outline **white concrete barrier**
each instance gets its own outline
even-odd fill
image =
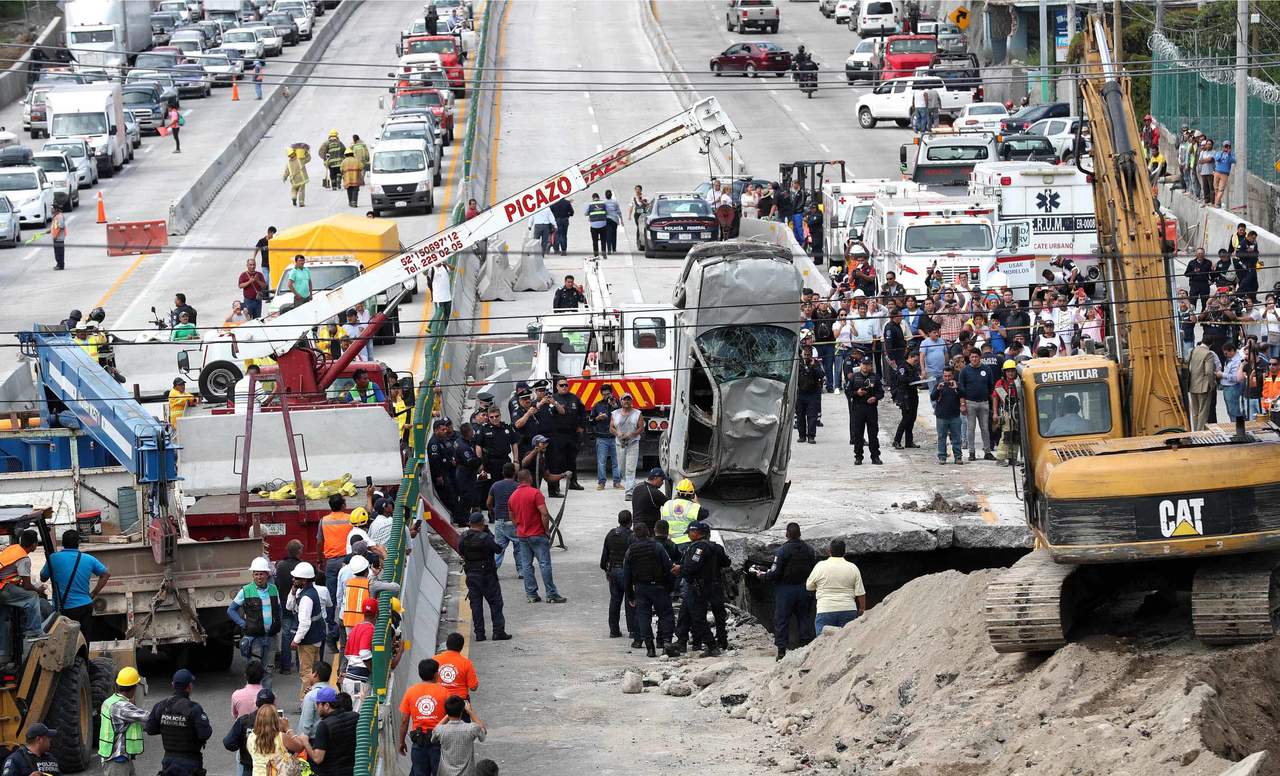
[[[488,251],[480,275],[478,294],[481,301],[512,301],[516,299],[513,284],[515,273],[508,260],[508,245],[504,242],[498,249]]]
[[[29,90],[31,75],[29,70],[31,53],[35,48],[27,48],[18,59],[0,74],[0,105],[8,105],[24,98]],[[61,38],[63,31],[64,17],[60,16],[51,20],[31,45],[35,47],[52,46],[60,47],[63,42]],[[10,131],[18,132],[21,127],[12,127]]]
[[[1200,201],[1181,190],[1173,190],[1168,183],[1159,186],[1159,201],[1179,219],[1179,243],[1188,249],[1185,256],[1181,256],[1175,271],[1180,273],[1196,248],[1203,248],[1211,260],[1216,260],[1217,250],[1229,247],[1229,242],[1239,223],[1243,222],[1258,233],[1258,247],[1260,255],[1264,257],[1264,268],[1259,271],[1259,289],[1265,294],[1280,278],[1280,268],[1266,257],[1280,255],[1280,236],[1255,225],[1231,212],[1218,208],[1203,205]]]
[[[538,292],[550,290],[555,284],[553,277],[547,269],[541,251],[539,239],[524,239],[520,256],[517,260],[514,269],[513,289],[517,292],[531,291]]]

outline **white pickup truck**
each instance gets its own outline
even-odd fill
[[[741,33],[753,28],[772,33],[777,33],[780,25],[780,10],[773,0],[728,0],[726,14],[726,30]]]
[[[909,127],[912,110],[913,97],[927,90],[936,90],[940,98],[942,112],[954,115],[966,104],[971,101],[971,95],[966,92],[948,91],[942,78],[910,76],[883,81],[873,90],[859,98],[855,111],[861,128],[872,129],[882,120],[893,120],[901,127]]]

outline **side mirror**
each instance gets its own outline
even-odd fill
[[[397,57],[403,56],[403,44],[398,44],[395,47]]]
[[[907,144],[900,145],[900,163],[904,165],[907,163]]]

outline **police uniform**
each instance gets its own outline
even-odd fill
[[[555,412],[554,408],[549,405],[538,407],[535,403],[530,406],[535,408],[533,413],[523,425],[517,428],[521,435],[519,450],[522,458],[534,447],[532,441],[534,437],[539,435],[546,436],[550,439],[552,435],[553,419]],[[513,419],[513,424],[527,413],[527,409]]]
[[[626,600],[634,605],[634,613],[628,606],[628,613],[633,617],[638,636],[642,639],[650,657],[654,655],[655,637],[651,618],[656,614],[658,619],[657,644],[665,646],[671,640],[674,623],[674,615],[669,594],[671,584],[670,569],[675,563],[660,543],[652,539],[634,540],[625,552],[622,568],[622,576]]]
[[[454,485],[458,507],[456,520],[461,520],[480,504],[477,476],[483,461],[476,454],[474,440],[468,441],[460,435],[455,435],[453,447]]]
[[[640,638],[636,623],[635,613],[632,607],[624,606],[624,599],[626,595],[623,567],[628,548],[637,540],[629,526],[616,526],[608,532],[604,540],[600,562],[600,567],[606,574],[610,595],[608,614],[608,623],[611,637],[621,636],[619,625],[620,615],[624,609],[628,634],[633,642],[638,642]]]
[[[905,363],[895,367],[894,399],[901,411],[901,419],[895,431],[892,445],[896,448],[904,444],[908,447],[915,447],[913,436],[919,403],[919,387],[911,383],[919,378],[918,367]]]
[[[487,415],[488,411],[494,404],[494,397],[492,393],[486,392],[482,392],[477,395],[477,406],[472,412],[469,418],[469,422],[477,428],[487,424]]]
[[[0,776],[29,776],[34,772],[42,776],[59,776],[62,772],[52,751],[38,756],[26,746],[22,746],[13,751],[4,762],[3,768],[0,772]],[[48,730],[51,734],[56,735],[58,731]],[[27,738],[31,739],[30,733]]]
[[[680,566],[680,574],[684,587],[682,602],[682,617],[687,618],[693,645],[704,645],[708,651],[714,651],[715,641],[706,619],[710,604],[715,596],[715,590],[719,587],[720,561],[712,543],[705,537],[691,543],[685,548]],[[683,644],[682,634],[678,633],[677,638]]]
[[[577,487],[576,467],[579,445],[579,429],[585,426],[586,409],[578,396],[572,393],[556,393],[553,398],[564,410],[563,414],[557,411],[552,415],[551,454],[550,466],[555,473],[570,473],[570,487]]]
[[[790,539],[776,550],[774,560],[764,579],[774,582],[774,622],[773,627],[774,641],[780,653],[790,646],[790,622],[793,615],[798,625],[797,643],[802,646],[814,638],[814,620],[815,598],[805,587],[810,573],[817,561],[816,555],[811,547],[800,539]]]
[[[429,468],[438,496],[452,514],[457,509],[457,496],[454,488],[453,463],[456,434],[452,433],[442,438],[433,433],[427,443],[427,457]],[[446,419],[436,419],[433,425],[433,430],[447,423]]]
[[[488,602],[495,637],[505,635],[505,619],[503,613],[503,602],[495,558],[502,550],[488,531],[476,531],[468,530],[461,535],[459,542],[459,553],[462,559],[468,598],[471,607],[474,632],[477,640],[484,640],[486,636],[483,603]]]
[[[520,415],[519,402],[519,398],[524,395],[532,396],[527,381],[518,381],[507,404],[508,416],[508,420],[513,424]]]
[[[191,699],[186,686],[154,706],[145,724],[145,732],[150,735],[160,735],[165,755],[161,762],[160,776],[204,776],[202,749],[212,734],[212,729],[208,718],[201,705]]]
[[[478,427],[473,438],[474,444],[481,449],[481,456],[484,469],[490,476],[491,482],[502,478],[503,464],[511,461],[511,445],[519,445],[520,437],[519,433],[507,423],[501,423],[497,425],[487,424]]]
[[[821,399],[824,382],[824,374],[822,365],[815,361],[802,361],[797,372],[797,387],[795,412],[800,442],[815,441],[816,425],[821,407]]]
[[[884,392],[882,380],[876,373],[864,374],[859,369],[849,377],[845,385],[845,391],[849,406],[849,422],[850,442],[855,448],[855,466],[862,463],[865,444],[868,448],[873,463],[880,464],[880,455],[878,439],[878,402],[883,398]],[[859,390],[863,391],[862,395],[857,394]],[[869,402],[873,397],[876,402]]]

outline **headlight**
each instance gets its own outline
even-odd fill
[[[41,194],[36,194],[27,197],[20,201],[20,205],[24,206],[35,203],[41,199]]]

